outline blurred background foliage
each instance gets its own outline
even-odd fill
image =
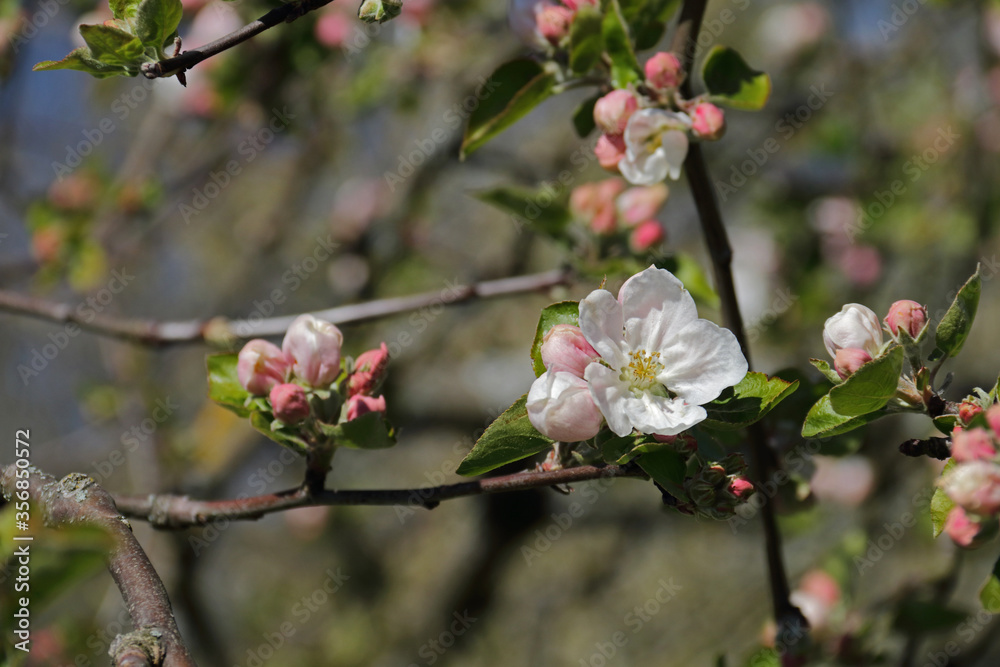
[[[104,313],[166,320],[296,313],[375,298],[432,290],[552,268],[568,260],[564,250],[470,195],[487,187],[552,183],[583,144],[568,119],[587,92],[560,95],[465,161],[457,160],[465,103],[498,63],[526,50],[509,30],[503,2],[406,0],[402,17],[383,26],[364,26],[342,0],[194,68],[184,89],[175,80],[93,79],[75,72],[30,73],[30,66],[75,47],[76,25],[103,19],[108,7],[74,0],[48,5],[1,0],[0,10],[0,286]],[[598,665],[699,664],[771,664],[768,596],[760,527],[693,520],[664,510],[652,484],[622,479],[610,485],[583,484],[567,497],[551,490],[448,502],[432,512],[387,508],[302,509],[251,522],[169,533],[135,522],[136,531],[169,588],[183,633],[204,665]],[[952,400],[996,380],[997,175],[1000,144],[1000,5],[990,2],[716,0],[708,6],[699,53],[716,43],[735,47],[775,82],[771,101],[761,113],[728,112],[728,135],[705,149],[735,250],[736,279],[758,370],[796,368],[816,386],[821,379],[805,360],[823,356],[822,322],[847,302],[865,303],[882,316],[895,299],[916,299],[938,314],[979,261],[986,280],[978,323],[953,371]],[[937,465],[898,455],[900,441],[934,434],[926,419],[894,418],[825,446],[828,456],[809,457],[777,495],[797,602],[813,609],[817,643],[841,657],[829,664],[926,663],[952,641],[961,651],[949,664],[996,664],[1000,639],[978,611],[976,592],[995,558],[995,546],[961,557],[948,540],[932,541],[926,506]],[[290,487],[301,480],[302,465],[205,397],[204,346],[145,348],[6,315],[0,328],[4,425],[31,429],[33,463],[56,476],[83,471],[117,493],[179,492],[198,497],[233,497]],[[460,305],[345,328],[346,351],[354,355],[383,341],[399,343],[385,391],[401,444],[391,451],[340,451],[329,484],[333,488],[386,488],[447,482],[479,430],[527,389],[532,377],[528,353],[539,309],[557,298],[579,298],[597,285],[589,279],[549,294]],[[36,613],[30,665],[106,664],[106,647],[125,617],[119,593],[88,555],[72,584]],[[188,49],[210,41],[267,11],[265,2],[189,1],[180,32]],[[710,273],[691,201],[682,178],[660,214],[669,252],[689,252]],[[789,451],[811,398],[806,388],[771,423],[777,445]],[[91,554],[94,535],[77,546],[40,539],[40,552]],[[50,342],[62,349],[35,375],[19,373]],[[884,549],[877,541],[908,513],[918,518]],[[678,589],[668,602],[651,604],[664,582]],[[605,177],[593,163],[571,185]],[[323,262],[312,253],[333,242],[337,250]],[[334,594],[326,584],[338,573],[348,577]],[[114,271],[131,279],[115,294]],[[583,508],[569,524],[558,514]]]

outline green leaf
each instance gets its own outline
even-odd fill
[[[830,365],[826,360],[811,358],[808,361],[829,380],[835,385],[839,385],[843,380],[836,371]]]
[[[141,0],[136,11],[136,33],[141,42],[146,46],[155,48],[159,52],[173,39],[182,18],[183,8],[181,0]]]
[[[140,0],[109,0],[110,8],[115,19],[124,20],[135,18]]]
[[[458,468],[457,473],[464,476],[471,476],[483,474],[506,464],[521,460],[550,448],[554,441],[538,432],[530,422],[527,415],[526,404],[527,395],[524,395],[490,425]]]
[[[491,76],[483,88],[487,93],[470,116],[461,148],[461,158],[463,159],[524,116],[552,94],[555,81],[553,74],[547,71],[538,62],[527,59],[519,59],[501,65]]]
[[[237,370],[238,354],[218,354],[207,357],[208,380],[209,386],[209,398],[243,418],[250,416],[251,410],[246,406],[247,400],[252,396],[243,388],[238,379]]]
[[[841,383],[830,390],[829,394],[831,406],[838,414],[849,416],[859,416],[879,410],[895,395],[904,359],[903,347],[894,345],[874,359],[866,363]]]
[[[356,449],[382,449],[391,447],[396,444],[393,429],[380,413],[371,412],[351,420],[341,423],[331,429],[327,434],[332,437],[335,445]]]
[[[143,45],[141,41],[132,34],[118,28],[107,25],[98,24],[96,25],[82,25],[78,28],[84,40],[90,49],[91,56],[97,60],[112,65],[135,66],[144,60]]]
[[[643,74],[634,52],[626,23],[622,15],[618,0],[607,0],[603,25],[603,35],[604,47],[611,60],[611,80],[615,88],[624,88],[630,83],[635,83],[642,80]]]
[[[364,0],[359,8],[358,14],[358,18],[367,23],[377,23],[381,24],[394,18],[400,14],[403,6],[401,0]]]
[[[680,0],[620,0],[623,15],[632,33],[635,37],[635,49],[640,51],[652,48],[657,44],[664,34],[668,22],[680,5]]]
[[[98,78],[106,78],[118,75],[133,75],[125,67],[102,62],[92,57],[89,48],[82,47],[73,51],[59,61],[42,61],[33,66],[33,71],[43,71],[65,69],[81,71],[88,73]]]
[[[533,229],[554,237],[561,236],[571,220],[570,212],[563,202],[555,200],[551,194],[545,191],[511,187],[500,187],[474,193],[473,196],[482,201],[517,216]]]
[[[768,74],[751,69],[739,53],[733,49],[716,45],[707,55],[702,66],[702,78],[711,96],[712,101],[737,109],[748,110],[758,110],[764,107],[770,95],[771,89],[771,80]]]
[[[893,624],[896,629],[908,634],[923,637],[930,633],[943,632],[955,627],[967,618],[967,614],[947,607],[939,603],[913,599],[905,599],[898,604]]]
[[[686,469],[686,458],[675,451],[666,448],[643,454],[636,459],[636,463],[656,482],[673,495],[683,497],[683,485]]]
[[[604,50],[604,40],[602,32],[603,16],[598,8],[588,5],[584,5],[575,13],[570,32],[570,66],[573,72],[580,74],[584,74],[588,72],[599,62]]]
[[[281,422],[273,421],[270,417],[259,411],[253,411],[250,415],[250,423],[253,428],[270,439],[304,456],[310,449],[309,444],[299,436],[293,427],[282,428]]]
[[[540,349],[545,334],[556,324],[570,324],[574,326],[579,326],[579,303],[575,301],[566,301],[553,304],[542,310],[536,330],[530,353],[533,369],[537,377],[546,371],[540,353]]]
[[[582,102],[574,112],[572,119],[575,131],[580,138],[586,137],[595,129],[596,125],[593,115],[595,104],[601,97],[600,92]]]
[[[1000,558],[995,563],[989,577],[980,591],[979,597],[984,610],[992,614],[996,614],[1000,613]]]
[[[937,488],[932,497],[930,504],[930,515],[933,532],[933,537],[938,538],[944,530],[948,515],[955,505],[949,496],[941,489]],[[951,471],[958,463],[952,458],[945,466],[942,471],[941,476],[943,476]]]
[[[731,430],[743,428],[758,421],[783,400],[792,394],[799,386],[799,381],[789,382],[776,377],[770,378],[765,374],[757,372],[750,372],[736,386],[725,389],[719,397],[704,406],[708,414],[708,420],[703,424],[708,427]]]
[[[982,287],[980,271],[981,266],[977,265],[976,271],[959,290],[953,302],[936,328],[935,337],[935,359],[941,358],[940,352],[953,358],[960,352],[971,329],[977,310]]]
[[[886,415],[888,411],[884,408],[864,415],[844,415],[838,412],[832,407],[829,393],[817,401],[806,416],[801,433],[804,438],[829,437],[851,431]]]
[[[960,423],[957,415],[949,414],[945,414],[933,418],[933,422],[936,428],[946,435],[951,435],[953,428]]]

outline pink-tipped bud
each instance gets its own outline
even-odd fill
[[[247,391],[256,396],[263,396],[268,394],[273,386],[284,383],[290,369],[290,363],[283,351],[275,345],[265,340],[259,339],[254,339],[247,342],[238,355],[237,376],[240,383]]]
[[[736,477],[731,480],[729,486],[729,491],[732,495],[741,500],[744,500],[754,493],[755,489],[752,483],[744,478]]]
[[[840,348],[836,353],[834,360],[834,367],[836,371],[841,378],[845,379],[854,373],[863,365],[872,359],[871,355],[863,349],[859,348]]]
[[[972,546],[981,529],[981,524],[971,519],[961,507],[954,507],[948,514],[945,525],[944,530],[948,535],[957,545],[968,548]]]
[[[692,129],[695,135],[704,140],[715,140],[720,138],[725,132],[725,119],[723,111],[718,107],[710,103],[702,103],[697,105],[692,115]]]
[[[644,68],[647,82],[651,87],[662,90],[674,89],[680,85],[683,75],[681,63],[677,57],[671,53],[659,52],[647,61]]]
[[[346,420],[350,421],[369,413],[374,412],[385,413],[387,408],[386,401],[384,396],[374,397],[366,396],[358,394],[349,398],[347,402]]]
[[[925,307],[916,302],[909,300],[900,300],[892,304],[887,315],[884,320],[887,330],[895,337],[900,330],[905,330],[911,339],[915,339],[923,329],[927,322],[927,313]]]
[[[1000,404],[993,404],[986,412],[986,419],[996,437],[1000,439]]]
[[[634,94],[625,90],[615,90],[600,98],[595,104],[593,114],[595,122],[600,129],[607,134],[615,134],[620,135],[624,133],[629,119],[638,108],[638,102]]]
[[[982,428],[974,428],[970,430],[953,433],[951,452],[954,459],[961,462],[982,459],[992,459],[997,453],[993,438],[989,432]]]
[[[637,254],[646,252],[655,247],[659,246],[665,240],[665,233],[659,222],[655,220],[648,220],[635,228],[631,233],[629,239],[629,245],[632,252]]]
[[[616,206],[624,226],[632,227],[655,217],[667,199],[670,190],[665,184],[661,183],[650,186],[641,186],[629,188],[617,198]]]
[[[348,396],[353,396],[358,394],[371,395],[378,386],[384,376],[390,360],[387,345],[383,342],[378,349],[369,350],[359,355],[355,363],[355,369],[348,380]]]
[[[617,171],[619,162],[626,156],[626,145],[622,135],[613,135],[603,134],[598,140],[594,149],[595,154],[601,167],[609,171]]]
[[[548,330],[543,337],[540,353],[543,364],[548,371],[555,372],[561,371],[571,373],[582,379],[586,368],[590,363],[600,360],[600,356],[586,339],[579,327],[568,324],[557,324]]]
[[[696,439],[692,436],[687,434],[673,435],[667,435],[653,434],[653,438],[658,442],[670,444],[677,452],[687,454],[692,454],[696,452],[698,448]]]
[[[573,442],[587,440],[595,436],[600,430],[603,420],[603,416],[593,399],[588,383],[583,379],[571,373],[563,371],[548,371],[537,378],[532,385],[527,396],[526,407],[530,422],[539,432],[554,440],[565,442]]]
[[[276,418],[287,424],[295,424],[310,416],[310,408],[306,394],[302,387],[296,384],[287,383],[275,385],[270,391],[269,397],[273,412]]]
[[[567,7],[550,5],[542,8],[536,13],[536,25],[539,33],[552,45],[557,46],[564,38],[568,36],[574,13]]]
[[[961,403],[959,407],[959,417],[962,423],[966,425],[969,425],[972,419],[979,413],[983,412],[983,408],[977,403],[967,400]]]
[[[282,348],[292,366],[296,376],[311,386],[321,388],[327,387],[336,379],[340,372],[340,360],[343,337],[339,329],[331,323],[318,319],[306,313],[296,318],[290,326],[284,338]]]

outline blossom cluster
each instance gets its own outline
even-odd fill
[[[824,344],[834,363],[834,370],[844,380],[879,354],[883,347],[883,329],[876,314],[864,305],[852,303],[844,305],[840,312],[827,319],[823,331]],[[884,327],[895,342],[918,341],[925,329],[928,321],[926,309],[917,302],[906,300],[894,302],[883,321]]]
[[[951,453],[954,464],[938,481],[939,486],[955,505],[948,514],[944,529],[956,544],[966,547],[976,547],[996,534],[1000,512],[1000,425],[1000,404],[993,404],[985,411],[973,401],[968,400],[962,403],[962,424],[956,425],[952,433],[951,444]],[[978,425],[968,428],[969,423],[981,412],[985,418],[986,427]]]
[[[624,232],[628,234],[629,249],[634,253],[646,252],[660,245],[665,239],[663,227],[655,217],[667,199],[669,190],[665,184],[659,183],[654,185],[629,187],[621,178],[612,178],[579,186],[570,194],[570,209],[576,218],[586,223],[594,234],[605,237]]]
[[[334,392],[345,397],[340,421],[349,421],[371,412],[386,412],[385,396],[374,396],[389,362],[388,348],[383,342],[379,348],[364,352],[346,369],[342,368],[342,353],[343,335],[335,325],[306,314],[295,319],[288,329],[280,347],[262,339],[248,341],[238,355],[237,374],[240,384],[253,396],[266,396],[276,419],[291,426],[314,416],[310,398],[317,396],[323,398]]]

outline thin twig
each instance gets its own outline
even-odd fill
[[[123,597],[135,630],[116,638],[111,648],[115,666],[132,666],[146,664],[167,667],[194,667],[194,663],[179,633],[164,586],[145,553],[133,534],[129,524],[116,508],[112,497],[89,477],[78,473],[71,474],[59,480],[32,467],[26,469],[29,495],[41,511],[46,525],[55,528],[71,525],[90,525],[100,528],[110,536],[113,546],[107,557],[108,568]],[[12,497],[16,490],[19,469],[13,464],[0,468],[0,488],[6,498]]]
[[[114,500],[124,516],[148,521],[155,527],[173,529],[204,525],[218,519],[235,520],[254,520],[275,512],[305,507],[344,505],[396,506],[432,509],[442,501],[455,498],[547,487],[605,478],[646,478],[645,472],[634,466],[593,466],[589,465],[548,472],[527,472],[432,487],[384,490],[327,490],[310,492],[307,485],[275,493],[240,499],[201,501],[177,495],[119,496]]]
[[[700,146],[696,142],[690,147],[684,166],[713,265],[716,288],[719,294],[724,323],[737,337],[749,365],[751,360],[749,347],[738,303],[731,267],[732,251]],[[764,503],[762,510],[770,586],[775,618],[780,626],[791,623],[806,627],[805,619],[789,599],[790,589],[781,551],[781,536],[777,524],[772,503]],[[680,59],[686,76],[682,88],[682,96],[692,98],[691,76],[700,28],[706,7],[707,0],[684,0],[671,49]],[[757,483],[765,482],[777,468],[776,457],[767,442],[767,437],[762,424],[758,422],[749,427],[748,432],[752,453],[752,469]]]
[[[0,290],[0,311],[65,324],[72,324],[101,335],[116,338],[143,345],[164,346],[206,342],[223,343],[253,337],[281,336],[297,315],[266,318],[254,323],[247,323],[247,333],[232,325],[234,321],[219,317],[207,320],[161,321],[118,317],[98,314],[89,308],[49,302],[22,294]],[[357,323],[429,307],[545,290],[570,283],[570,271],[562,269],[541,273],[482,282],[469,285],[455,284],[440,290],[343,306],[312,312],[316,317],[338,324]]]
[[[208,44],[192,50],[186,51],[174,57],[152,63],[144,63],[140,69],[146,78],[153,79],[181,73],[208,58],[231,48],[274,26],[294,21],[309,12],[329,4],[333,0],[298,0],[283,5],[270,11],[262,17],[243,27]]]

